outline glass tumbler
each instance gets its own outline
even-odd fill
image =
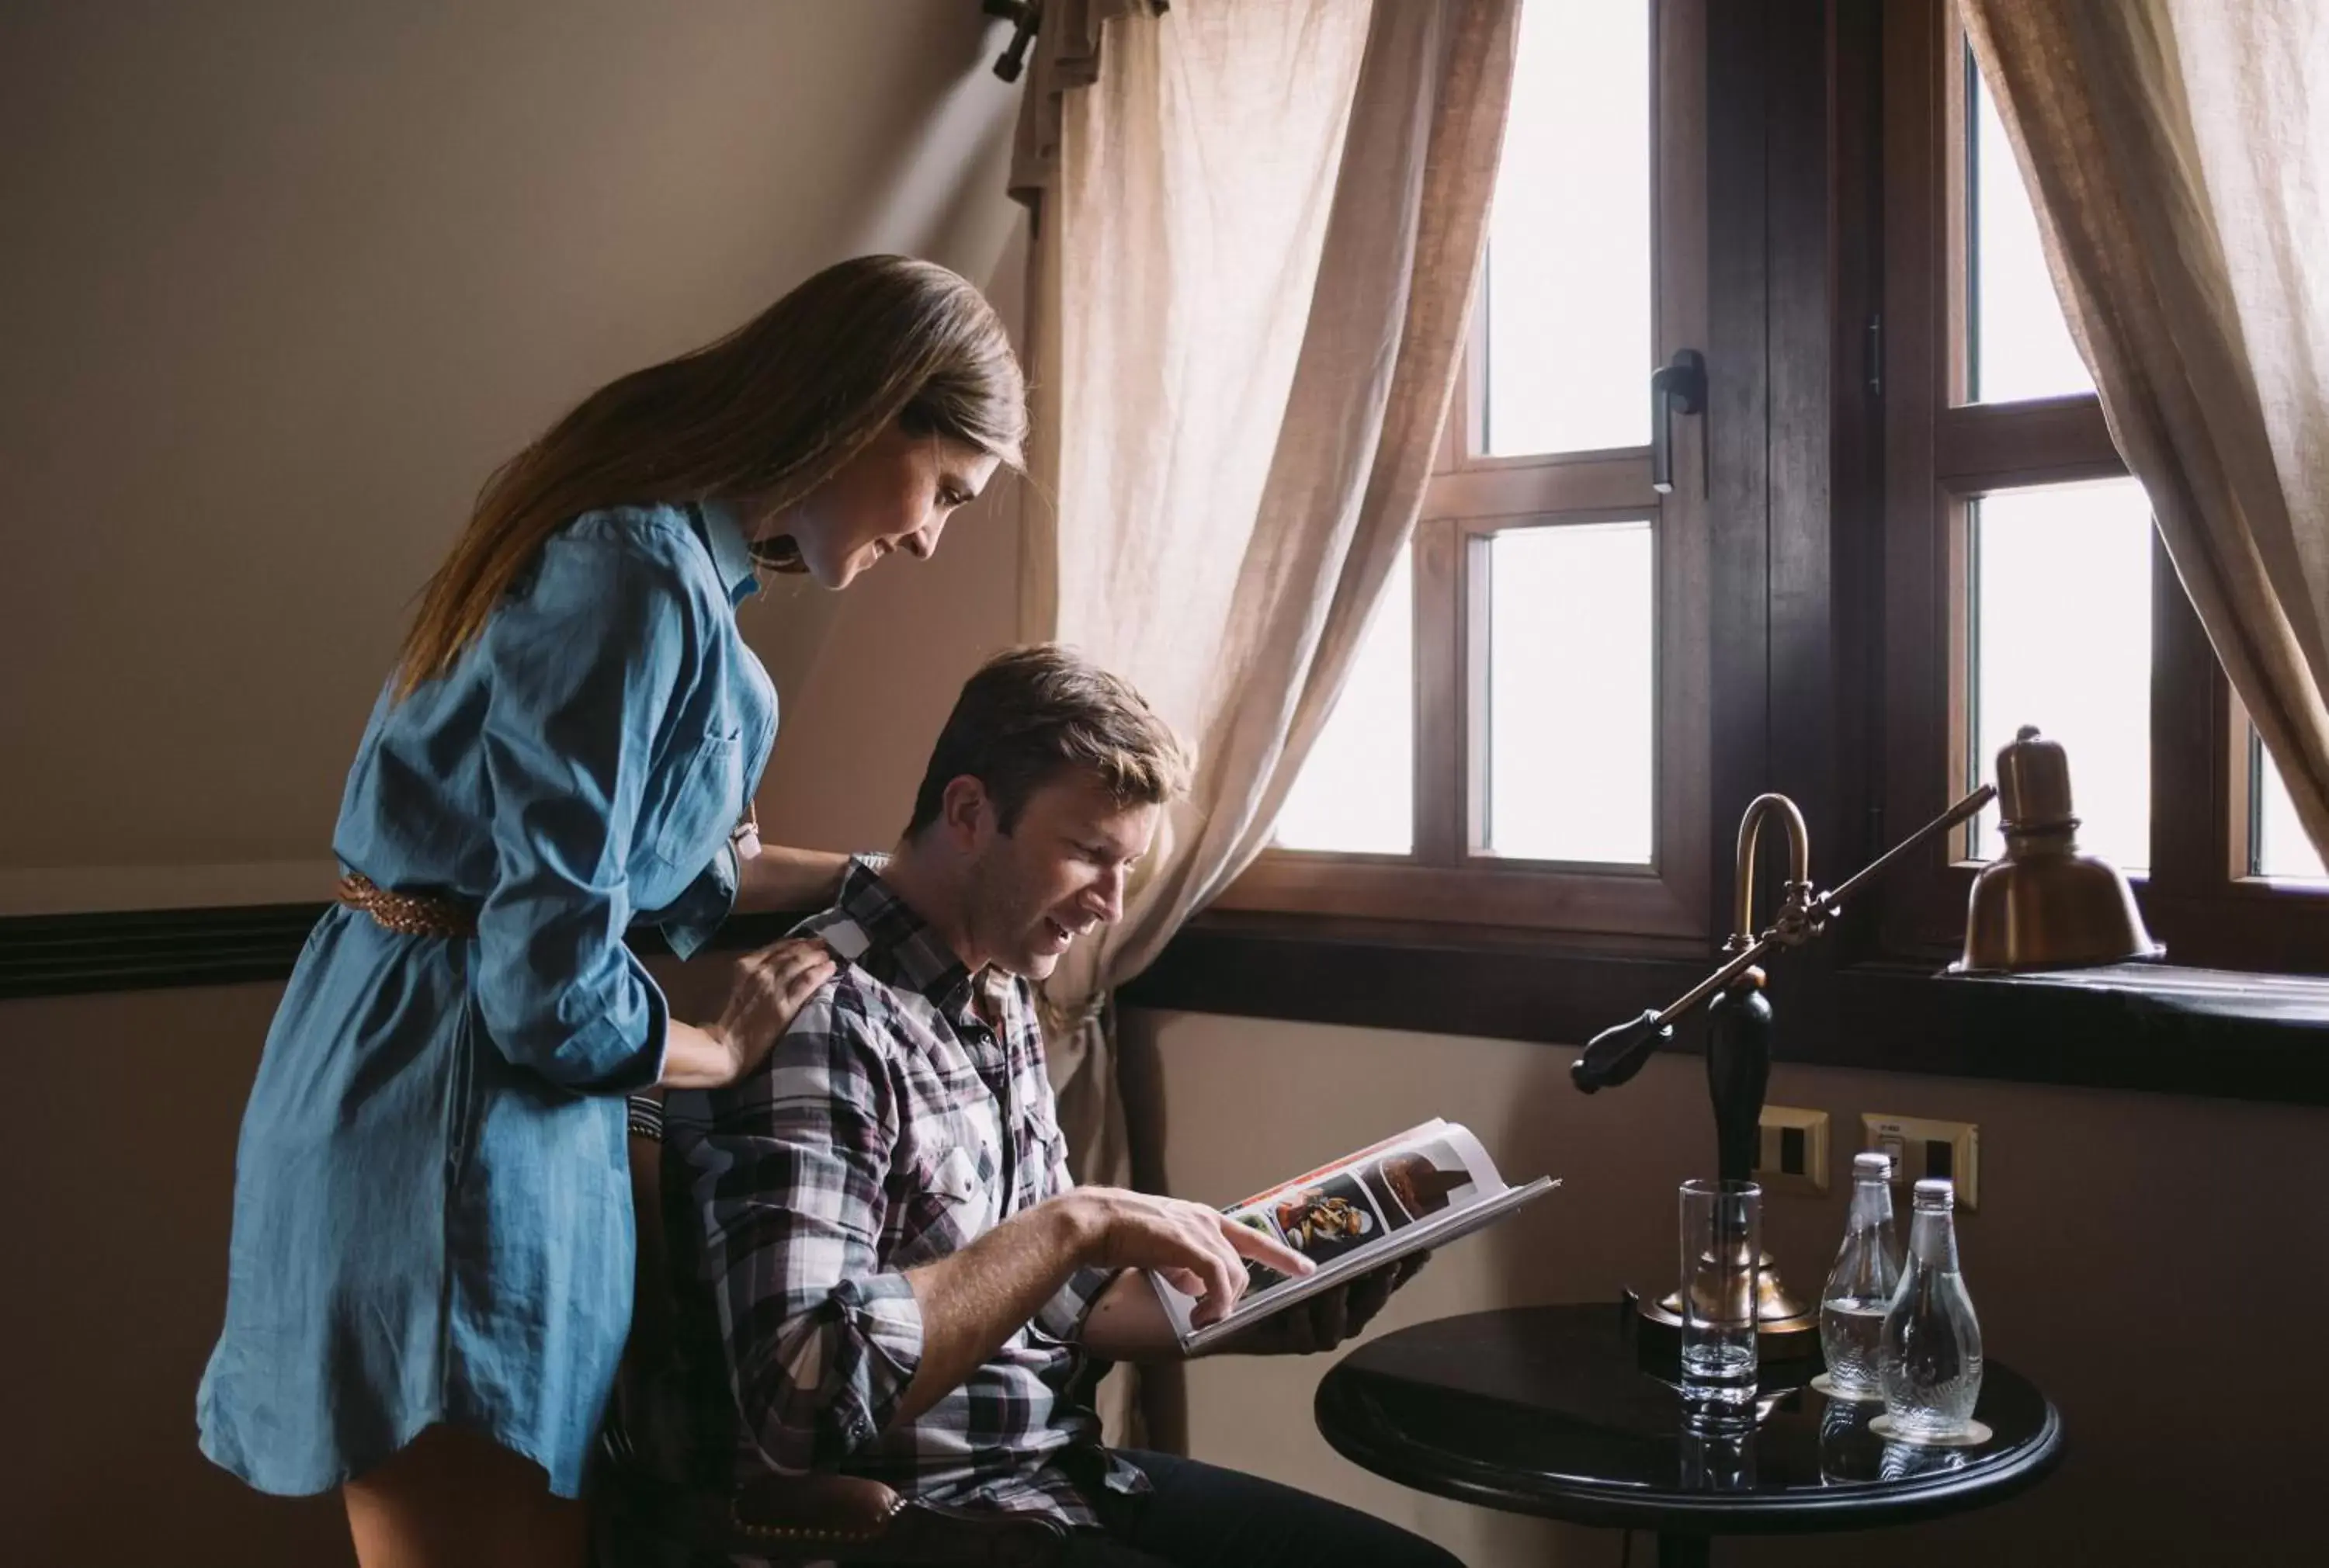
[[[1751,1431],[1758,1385],[1757,1301],[1761,1190],[1757,1183],[1693,1180],[1681,1187],[1681,1367],[1684,1420],[1691,1431],[1710,1434]]]

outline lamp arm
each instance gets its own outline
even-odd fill
[[[1673,1039],[1673,1025],[1706,1000],[1728,991],[1777,947],[1789,944],[1776,925],[1725,961],[1692,989],[1663,1009],[1654,1009],[1597,1035],[1571,1066],[1572,1082],[1583,1094],[1625,1083],[1636,1074],[1653,1050]],[[1810,903],[1817,916],[1815,932],[1843,912],[1845,899],[1914,850],[1977,813],[1995,797],[1995,787],[1985,784],[1878,857],[1832,892],[1814,897]],[[1768,1030],[1768,1005],[1765,1001],[1762,1027]]]
[[[1813,902],[1825,919],[1842,915],[1846,897],[1862,885],[1870,882],[1899,859],[1933,838],[1975,815],[1996,797],[1996,786],[1985,783],[1865,866],[1832,892],[1816,897]]]

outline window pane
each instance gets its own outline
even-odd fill
[[[1337,705],[1306,759],[1276,824],[1274,843],[1280,849],[1404,855],[1411,851],[1413,818],[1412,580],[1409,554],[1402,554],[1387,582]]]
[[[1973,186],[1969,305],[1969,395],[1975,401],[1997,402],[2092,391],[2092,380],[2070,335],[2041,248],[2034,211],[1993,98],[1969,63],[1967,70],[1974,127],[1968,174]]]
[[[1647,865],[1653,857],[1655,810],[1655,536],[1649,521],[1520,529],[1497,534],[1491,540],[1486,850],[1496,855],[1542,860]]]
[[[1994,781],[1996,754],[2023,725],[2033,725],[2067,751],[2080,847],[2128,870],[2146,867],[2149,850],[2152,523],[2147,500],[2137,481],[2119,480],[1995,492],[1974,502],[1973,722],[1975,777]],[[1990,859],[2001,849],[1992,805],[1976,823],[1975,854]]]
[[[2256,839],[2253,869],[2257,875],[2277,878],[2320,879],[2329,876],[2299,821],[2280,769],[2251,729],[2252,773],[2256,780]]]
[[[1529,0],[1523,12],[1509,115],[1492,216],[1485,297],[1487,339],[1485,448],[1491,455],[1542,454],[1646,445],[1649,438],[1647,380],[1655,361],[1652,338],[1651,23],[1648,0]]]

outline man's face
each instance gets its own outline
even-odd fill
[[[1127,877],[1153,840],[1160,812],[1154,804],[1118,803],[1097,775],[1079,767],[1036,789],[1009,834],[999,832],[991,802],[985,805],[969,879],[967,915],[978,945],[997,968],[1034,981],[1048,977],[1074,940],[1121,917]]]

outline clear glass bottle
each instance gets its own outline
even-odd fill
[[[1954,1188],[1948,1178],[1925,1178],[1915,1186],[1909,1259],[1883,1324],[1880,1375],[1891,1436],[1913,1441],[1954,1437],[1966,1432],[1977,1403],[1983,1367],[1980,1328],[1961,1272],[1954,1225]]]
[[[1883,1323],[1900,1278],[1901,1260],[1894,1227],[1890,1181],[1891,1161],[1883,1152],[1867,1151],[1854,1157],[1853,1196],[1845,1235],[1823,1291],[1820,1310],[1821,1342],[1832,1398],[1873,1401],[1882,1398],[1879,1367]]]

